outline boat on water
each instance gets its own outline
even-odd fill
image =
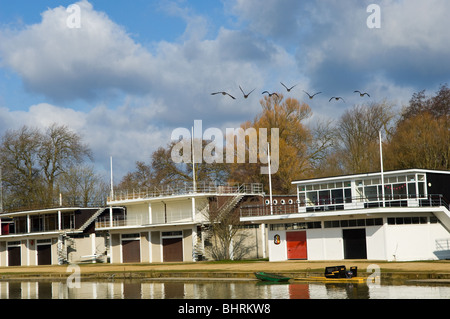
[[[350,267],[350,270],[347,270],[345,266],[333,266],[325,268],[324,277],[313,277],[297,278],[294,280],[305,281],[317,281],[329,283],[333,282],[334,283],[364,283],[366,279],[361,277],[357,277],[357,267]]]
[[[271,282],[286,282],[290,280],[292,278],[270,273],[260,272],[256,272],[254,273],[256,277],[257,278],[262,281]]]
[[[362,277],[342,278],[336,278],[316,277],[305,277],[303,278],[296,278],[294,279],[295,281],[312,282],[335,283],[364,283],[367,279]]]

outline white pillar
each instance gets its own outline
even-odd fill
[[[151,224],[152,224],[152,206],[150,202],[148,205],[148,223]]]
[[[90,233],[91,245],[91,251],[92,251],[91,255],[96,255],[96,239],[95,232],[91,234]],[[96,263],[96,259],[94,256],[93,263]]]
[[[263,258],[266,258],[266,243],[265,228],[265,224],[262,224],[260,225],[261,229],[262,246],[263,254]]]
[[[195,221],[196,208],[195,205],[195,197],[193,196],[191,200],[192,202],[192,221]]]

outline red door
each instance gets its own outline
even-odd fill
[[[297,232],[287,232],[286,234],[287,246],[287,255],[288,259],[307,259],[307,248],[306,235],[306,231],[301,231]]]

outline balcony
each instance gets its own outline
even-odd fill
[[[384,201],[382,197],[376,197],[366,198],[356,197],[339,200],[324,199],[313,203],[298,202],[294,204],[276,205],[272,205],[272,210],[270,205],[241,207],[240,212],[240,217],[253,217],[277,215],[281,215],[298,214],[314,212],[342,211],[362,209],[366,209],[388,207],[437,207],[442,206],[449,210],[449,205],[442,195],[425,195],[417,197],[409,197],[395,198],[392,196],[385,196]]]
[[[107,202],[111,203],[142,199],[149,199],[161,197],[176,196],[199,194],[217,194],[221,195],[234,194],[263,194],[263,185],[260,183],[236,184],[221,184],[200,182],[194,187],[192,183],[186,183],[173,186],[168,186],[160,188],[143,188],[131,190],[120,190],[115,192],[113,197],[108,197]]]
[[[95,225],[96,229],[107,228],[134,227],[156,225],[172,224],[183,223],[188,223],[193,221],[191,212],[168,211],[164,214],[160,213],[156,214],[152,214],[152,219],[150,220],[148,215],[135,215],[129,216],[125,215],[117,216],[113,216],[112,223],[110,217],[108,216],[101,217],[97,219]]]

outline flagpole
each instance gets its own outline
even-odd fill
[[[270,145],[268,142],[267,147],[268,164],[269,182],[269,188],[270,206],[270,212],[272,216],[273,214],[273,207],[272,194],[272,190],[271,173],[271,168],[270,151]]]
[[[196,190],[196,184],[195,167],[195,159],[194,155],[195,151],[194,142],[194,130],[193,126],[191,130],[192,132],[192,138],[191,142],[192,150],[192,160],[193,178],[193,191],[195,194]]]
[[[111,195],[110,193],[111,199],[112,202],[114,200],[113,196],[114,198],[113,181],[113,160],[111,155],[110,158],[110,187]]]
[[[385,197],[384,180],[384,176],[383,161],[382,144],[381,133],[381,129],[379,132],[380,156],[380,157],[381,175],[382,195],[383,208],[384,206],[385,208]]]

